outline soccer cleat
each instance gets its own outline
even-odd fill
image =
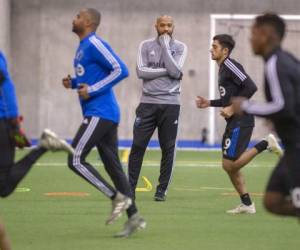
[[[110,216],[106,221],[106,225],[110,225],[111,224],[120,217],[121,217],[122,213],[132,204],[132,199],[124,195],[119,192],[118,191],[115,197],[112,201],[112,211]]]
[[[241,204],[239,205],[235,208],[231,210],[227,210],[226,213],[233,214],[255,214],[256,212],[255,205],[253,202],[252,204],[248,206],[244,204]]]
[[[280,146],[276,138],[273,134],[269,134],[266,138],[267,142],[268,142],[268,146],[267,148],[270,152],[274,152],[278,157],[282,157],[283,153],[283,151]]]
[[[141,230],[146,228],[146,221],[137,213],[135,214],[127,220],[122,231],[116,234],[115,237],[128,237],[132,234],[138,230]]]
[[[40,146],[52,151],[57,151],[61,150],[65,151],[70,154],[72,154],[74,153],[74,149],[64,140],[58,138],[58,137],[55,133],[48,129],[45,129],[42,134],[41,137],[39,144],[39,146]]]
[[[157,190],[154,196],[154,201],[166,201],[166,196],[165,192],[161,191],[162,190]]]

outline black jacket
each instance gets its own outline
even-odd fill
[[[267,118],[273,122],[275,129],[285,146],[294,145],[295,143],[300,144],[300,64],[299,60],[289,53],[279,48],[275,48],[270,55],[265,58],[265,92],[266,102],[261,104],[252,102],[244,102],[242,105],[242,109],[249,114]]]
[[[219,92],[220,94],[220,99],[215,100],[211,100],[211,106],[216,107],[225,107],[230,105],[231,103],[230,101],[232,97],[241,96],[250,99],[257,90],[257,86],[255,84],[245,71],[242,65],[236,61],[230,58],[226,58],[219,68],[218,81]],[[227,123],[227,127],[233,128],[236,127],[245,127],[254,126],[254,119],[253,115],[245,114],[240,116],[234,115],[228,119],[226,119]]]

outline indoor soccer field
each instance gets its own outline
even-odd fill
[[[300,249],[300,231],[298,222],[294,219],[275,217],[265,212],[262,207],[262,195],[265,184],[272,169],[277,160],[275,156],[267,152],[260,155],[243,170],[246,176],[248,189],[252,193],[257,209],[257,215],[229,215],[224,212],[237,205],[239,201],[226,175],[220,167],[220,152],[177,151],[177,160],[172,182],[169,189],[167,202],[153,202],[153,197],[159,171],[160,151],[149,151],[146,156],[142,170],[142,174],[151,182],[153,189],[141,180],[138,185],[144,192],[137,192],[137,200],[140,211],[147,221],[147,228],[133,235],[127,239],[117,239],[112,236],[121,229],[126,219],[125,215],[111,226],[106,226],[104,223],[111,209],[110,201],[99,192],[69,170],[66,164],[66,155],[61,153],[48,153],[39,161],[21,184],[16,192],[8,198],[1,200],[0,213],[6,225],[15,250],[94,250],[98,249],[113,250],[184,250],[200,249],[207,250],[227,250],[244,249],[281,250],[285,249],[292,250]],[[105,172],[95,150],[90,156],[89,161],[96,163],[101,173]],[[17,157],[21,157],[24,151],[18,153]]]

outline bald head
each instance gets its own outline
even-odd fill
[[[171,16],[167,15],[161,15],[163,16],[159,16],[156,20],[156,24],[161,23],[159,22],[165,21],[173,23],[173,18]]]
[[[86,8],[88,9],[82,9],[76,16],[72,23],[73,27],[72,26],[72,31],[78,35],[81,41],[84,37],[85,37],[92,32],[96,32],[97,29],[100,23],[101,15],[96,9],[90,8]]]
[[[95,9],[91,8],[87,8],[87,9],[82,10],[82,12],[85,16],[90,22],[94,29],[95,30],[97,29],[99,25],[101,20],[101,16],[100,12]]]
[[[161,15],[163,16],[159,16],[156,20],[156,22],[155,26],[157,30],[157,32],[159,36],[166,33],[172,36],[172,35],[174,28],[174,22],[172,17],[167,15]]]

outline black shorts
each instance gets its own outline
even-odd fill
[[[242,153],[246,150],[250,141],[253,129],[253,127],[237,127],[235,128],[226,128],[225,133],[224,131],[222,142],[222,146],[223,158],[231,160],[235,160],[239,158]]]
[[[277,192],[281,193],[285,196],[291,196],[293,203],[296,207],[300,209],[300,149],[286,149],[284,156],[280,160],[274,169],[271,175],[266,188],[266,192]]]

